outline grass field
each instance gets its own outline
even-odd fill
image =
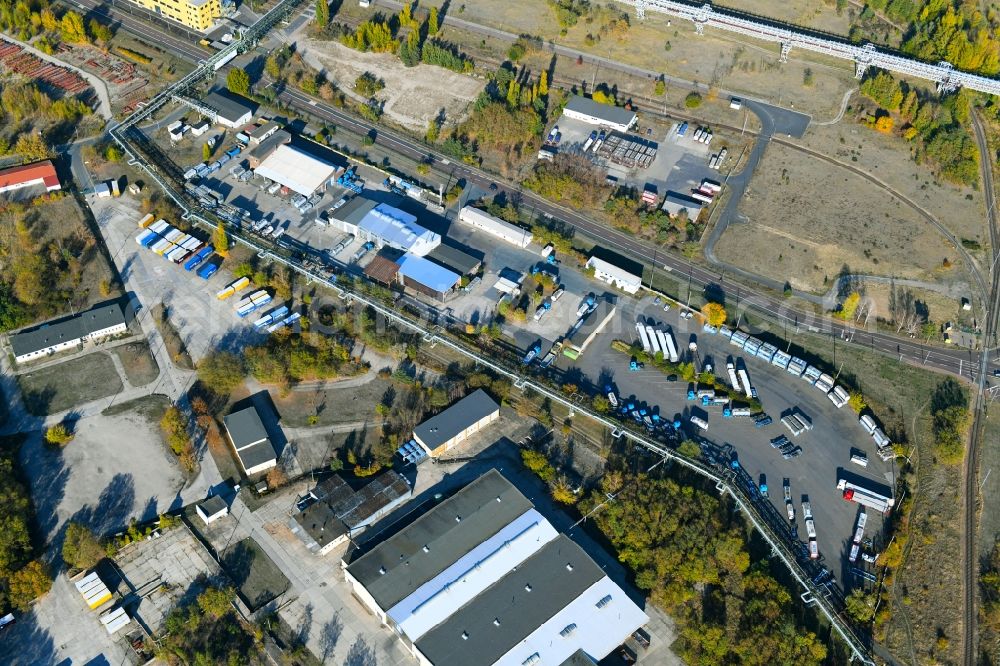
[[[917,279],[933,283],[965,283],[968,277],[953,248],[949,248],[940,232],[915,211],[874,184],[853,173],[784,146],[771,144],[756,171],[748,192],[739,208],[748,219],[747,224],[731,224],[716,247],[718,258],[771,278],[790,282],[794,288],[824,293],[843,266],[855,273]],[[952,266],[946,269],[941,266],[946,256]]]
[[[135,387],[145,386],[155,380],[159,375],[159,368],[151,353],[148,343],[144,342],[132,343],[114,348],[114,352],[118,357],[125,371],[126,378],[131,385]]]
[[[258,609],[285,591],[289,585],[289,581],[252,538],[247,538],[230,547],[221,557],[223,567],[237,586],[237,589],[252,611]]]
[[[114,416],[127,413],[142,416],[151,423],[158,424],[170,403],[169,397],[161,394],[154,394],[115,404],[102,411],[103,416]]]
[[[80,358],[23,374],[17,377],[26,409],[33,415],[42,416],[60,412],[81,404],[118,393],[123,387],[121,380],[110,357],[103,353],[92,353]]]

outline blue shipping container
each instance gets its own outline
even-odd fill
[[[216,272],[218,271],[219,266],[217,263],[209,262],[203,265],[198,269],[197,274],[200,277],[207,280]]]
[[[187,261],[184,265],[185,270],[190,271],[200,264],[205,259],[214,252],[214,247],[209,245],[204,248],[193,257]]]

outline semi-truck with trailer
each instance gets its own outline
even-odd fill
[[[726,367],[728,372],[730,383],[734,390],[740,391],[740,383],[735,369],[735,365],[733,361],[729,360]]]
[[[743,391],[747,398],[753,398],[753,389],[751,384],[745,367],[741,367],[737,370],[737,374],[743,386]]]
[[[708,424],[705,420],[700,417],[696,416],[691,416],[689,420],[691,424],[695,426],[701,430],[708,430]]]
[[[889,512],[894,504],[894,498],[888,496],[877,490],[840,478],[837,484],[837,489],[842,491],[843,497],[846,501],[853,501],[866,507],[880,512],[884,514]]]

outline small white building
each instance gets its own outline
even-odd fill
[[[638,276],[593,255],[586,264],[587,269],[593,269],[595,278],[615,287],[629,294],[635,294],[640,288],[642,283],[641,276]]]
[[[196,505],[196,513],[202,520],[206,526],[224,517],[229,514],[229,508],[226,502],[221,497],[216,495],[206,499]]]
[[[564,116],[589,124],[610,128],[624,133],[633,127],[637,120],[637,113],[620,107],[595,102],[591,99],[577,95],[570,99],[563,112]]]
[[[254,108],[247,102],[240,101],[226,91],[220,90],[215,90],[206,95],[203,100],[204,105],[216,113],[216,122],[231,129],[240,129],[252,119]]]
[[[414,440],[433,458],[441,455],[499,418],[500,407],[483,389],[478,389],[442,412],[418,425],[413,432]]]
[[[465,206],[460,210],[459,221],[470,225],[500,239],[523,249],[531,243],[533,237],[531,232],[523,228],[500,219],[481,210],[470,206]]]
[[[225,416],[223,420],[227,434],[235,450],[238,461],[247,476],[258,474],[277,466],[277,457],[272,443],[255,407],[251,406]]]

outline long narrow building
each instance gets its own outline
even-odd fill
[[[497,471],[492,470],[400,531],[344,567],[347,580],[357,598],[403,639],[404,645],[423,666],[562,664],[582,652],[595,662],[606,657],[649,619],[580,547],[560,533],[534,508],[530,501]]]

